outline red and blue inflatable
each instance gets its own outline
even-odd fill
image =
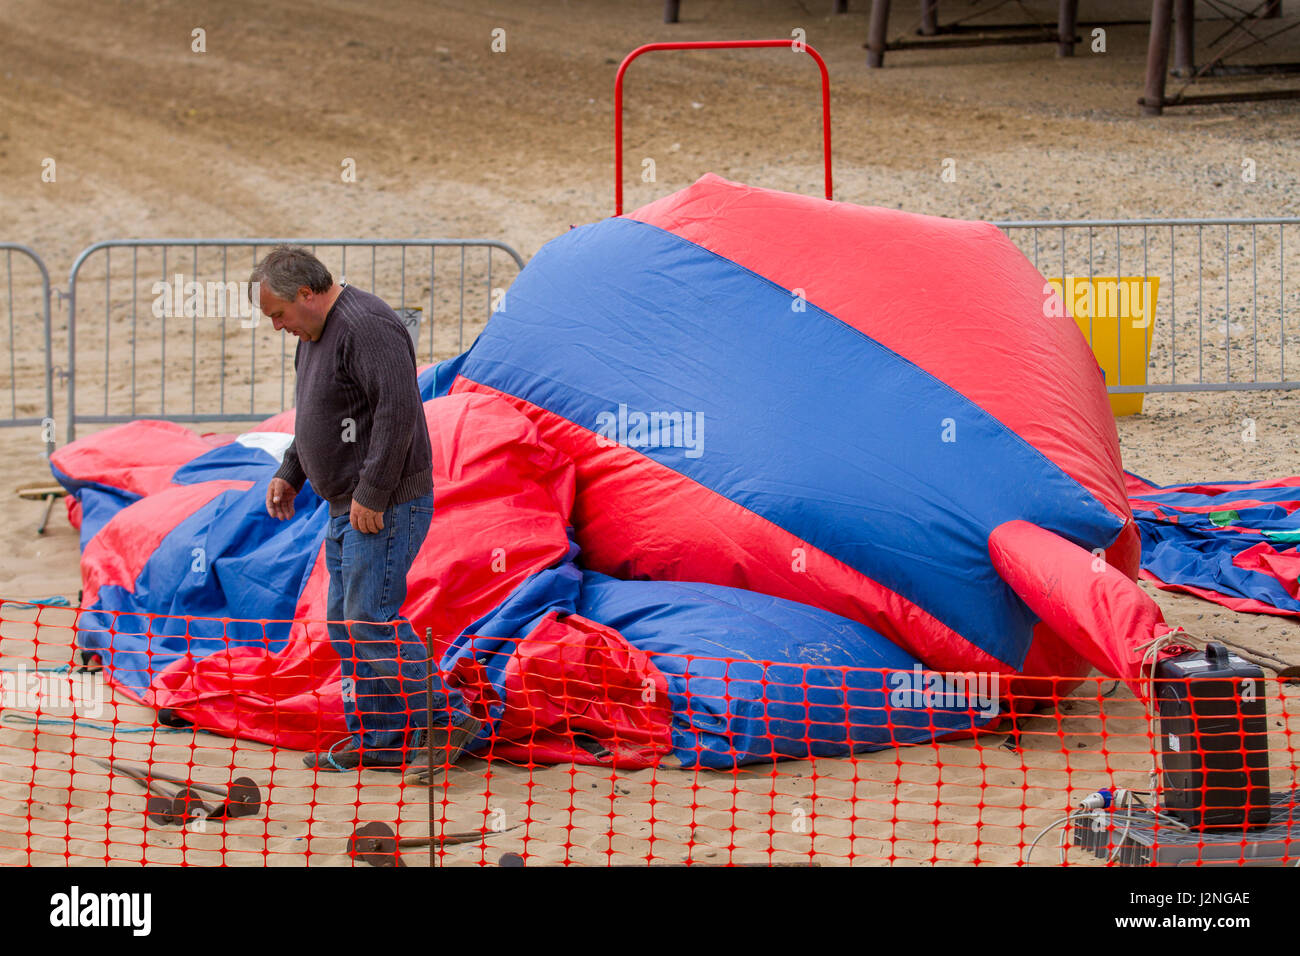
[[[543,247],[468,352],[420,373],[434,457],[435,518],[408,582],[407,617],[438,635],[443,668],[490,721],[479,744],[511,759],[653,765],[671,755],[684,765],[709,767],[916,743],[979,729],[1021,698],[1058,694],[1092,668],[1136,682],[1143,643],[1168,631],[1156,606],[1135,584],[1140,550],[1102,374],[1073,321],[1048,305],[1046,281],[995,227],[758,190],[710,176],[633,214],[574,229]],[[117,687],[216,732],[308,749],[344,735],[337,660],[323,630],[325,505],[305,486],[286,525],[265,515],[265,489],[293,429],[290,411],[242,436],[199,436],[166,422],[135,422],[73,442],[51,458],[82,534],[84,593],[78,644],[101,655]],[[1004,676],[994,711],[896,694],[919,671]]]

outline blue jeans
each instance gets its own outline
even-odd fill
[[[363,751],[387,750],[379,759],[404,762],[405,749],[420,746],[411,733],[427,727],[426,678],[428,674],[426,646],[407,620],[398,616],[407,592],[406,576],[429,529],[433,513],[433,495],[428,494],[384,510],[382,530],[364,535],[351,526],[348,513],[330,518],[326,539],[326,564],[329,575],[327,626],[331,641],[342,661],[343,697],[347,727]],[[440,712],[450,718],[449,707],[463,707],[461,696],[448,690],[435,666],[432,677],[435,719]]]

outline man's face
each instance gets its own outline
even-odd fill
[[[270,320],[277,331],[282,330],[294,335],[305,341],[315,341],[320,337],[322,324],[312,308],[315,295],[306,287],[300,288],[296,297],[291,301],[279,298],[263,283],[259,290],[260,309]]]

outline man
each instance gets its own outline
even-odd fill
[[[406,595],[406,575],[431,525],[433,502],[430,442],[418,388],[413,341],[390,306],[372,294],[335,282],[327,268],[307,249],[280,245],[255,266],[249,281],[257,284],[260,308],[276,328],[298,337],[295,435],[267,492],[267,510],[275,519],[288,520],[295,512],[294,500],[306,480],[330,504],[325,557],[329,578],[327,619],[330,638],[342,661],[345,717],[351,736],[303,760],[309,768],[331,772],[357,769],[418,770],[427,766],[425,733],[432,735],[436,765],[452,764],[481,728],[479,722],[464,712],[460,694],[449,691],[436,669],[433,675],[435,727],[427,729],[425,646],[399,612]]]

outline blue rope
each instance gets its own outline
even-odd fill
[[[351,742],[352,738],[350,736],[335,742],[329,747],[325,755],[326,760],[334,767],[336,771],[344,772],[350,769],[344,767],[335,761],[333,757],[334,750],[342,744]]]
[[[40,723],[77,726],[116,733],[192,733],[193,731],[187,728],[151,727],[124,727],[114,724],[105,724],[84,720],[49,717],[38,718],[11,712],[6,712],[0,716],[0,720],[6,723],[35,726]]]
[[[0,604],[0,608],[29,608],[43,606],[71,607],[71,602],[64,596],[56,595],[45,598],[38,599],[32,602],[10,601]]]

